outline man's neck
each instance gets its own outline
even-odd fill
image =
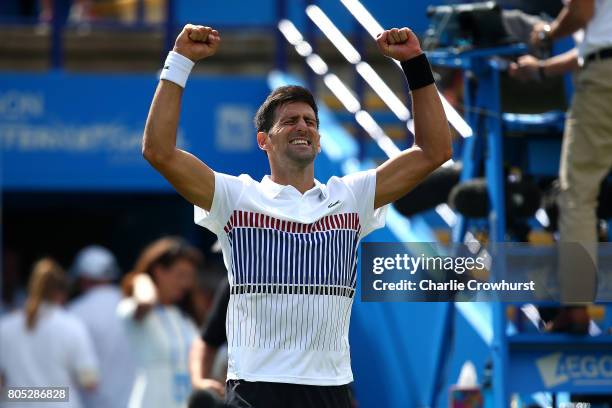
[[[271,172],[271,180],[276,183],[282,185],[290,185],[294,187],[302,194],[314,187],[314,166],[310,165],[302,169],[284,169],[282,170],[276,169],[272,165]]]

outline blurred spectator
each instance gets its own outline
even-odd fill
[[[166,0],[74,0],[70,1],[66,0],[41,0],[40,5],[39,20],[44,23],[50,23],[57,12],[62,24],[68,20],[72,23],[83,23],[99,21],[113,21],[125,23],[143,22],[148,23],[159,23],[164,22],[166,6]],[[31,8],[23,5],[20,9],[21,13],[31,12]]]
[[[218,288],[213,307],[206,326],[202,332],[201,338],[197,338],[193,343],[190,355],[190,372],[192,384],[194,391],[190,401],[190,408],[197,408],[214,405],[213,401],[220,403],[224,393],[224,385],[227,372],[227,340],[225,323],[230,296],[230,287],[226,278]]]
[[[227,272],[224,265],[218,262],[212,261],[206,263],[203,267],[203,273],[199,274],[197,281],[197,285],[196,289],[193,293],[194,311],[198,328],[204,327],[210,317],[210,315],[214,308],[216,299],[223,282],[227,282]],[[226,323],[223,320],[223,325]]]
[[[39,20],[43,23],[50,23],[55,18],[59,18],[63,25],[68,17],[70,10],[71,6],[71,2],[67,0],[41,0],[40,5]]]
[[[551,42],[584,29],[584,40],[575,48],[565,53],[542,61],[530,55],[522,57],[510,67],[510,74],[522,80],[535,80],[575,70],[575,90],[571,107],[566,120],[559,173],[560,186],[559,205],[559,224],[560,242],[576,242],[581,244],[590,257],[593,266],[572,262],[575,255],[561,250],[559,279],[564,303],[580,305],[576,307],[564,307],[548,325],[550,331],[588,333],[590,318],[584,305],[586,301],[593,300],[596,294],[597,232],[596,208],[600,185],[612,167],[612,87],[609,80],[612,70],[612,26],[609,22],[612,17],[612,0],[570,0],[552,23],[536,25],[532,34],[532,42],[537,45]]]
[[[133,23],[139,21],[149,23],[159,23],[163,21],[165,16],[165,0],[75,0],[72,5],[70,12],[70,22],[88,22],[105,20],[109,20],[127,23]]]
[[[115,312],[122,297],[121,291],[113,282],[119,278],[119,270],[114,255],[108,250],[100,246],[90,246],[83,249],[77,254],[71,269],[72,275],[77,279],[81,295],[69,305],[69,310],[85,324],[94,343],[95,350],[100,364],[100,378],[99,385],[95,392],[84,395],[84,405],[89,408],[126,407],[135,375],[135,370],[133,358],[124,327]]]
[[[206,327],[202,330],[201,337],[205,345],[204,350],[209,352],[201,358],[202,367],[201,378],[212,378],[224,382],[227,372],[227,344],[226,323],[227,311],[230,298],[230,286],[228,280],[224,279],[218,287],[214,301],[213,308],[209,317]]]
[[[95,389],[98,378],[98,365],[93,346],[86,329],[82,323],[63,309],[67,294],[67,280],[61,267],[53,260],[45,258],[34,265],[28,288],[28,296],[24,310],[14,312],[0,320],[0,373],[6,386],[33,387],[63,386],[69,388],[69,401],[48,403],[55,408],[78,408],[82,406],[77,388],[77,384],[87,390]],[[4,407],[14,406],[8,403]],[[15,406],[22,406],[19,402]]]
[[[125,323],[132,350],[136,358],[137,376],[129,402],[129,408],[172,408],[186,407],[191,388],[188,370],[188,356],[192,342],[197,335],[191,293],[194,289],[196,274],[202,263],[202,256],[200,252],[180,239],[168,237],[155,241],[144,250],[137,261],[134,270],[125,277],[122,284],[125,297],[118,306],[118,313]]]

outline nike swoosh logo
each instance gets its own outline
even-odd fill
[[[337,201],[328,205],[328,208],[331,208],[339,204],[340,204],[340,200]]]

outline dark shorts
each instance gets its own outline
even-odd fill
[[[229,407],[238,408],[351,408],[351,394],[349,385],[333,386],[320,386],[263,382],[251,382],[240,380],[229,380],[226,384],[226,403]]]

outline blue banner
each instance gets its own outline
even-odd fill
[[[42,74],[5,74],[0,77],[0,137],[2,149],[2,189],[10,190],[170,190],[170,186],[141,156],[141,142],[144,125],[157,82],[155,75],[86,75],[55,72]],[[267,172],[268,164],[264,154],[257,148],[256,135],[252,119],[257,108],[269,92],[265,77],[199,77],[195,75],[190,79],[184,94],[178,137],[178,145],[196,155],[215,170],[233,174],[248,173],[258,178]]]
[[[511,343],[511,361],[509,373],[511,384],[511,391],[526,393],[542,391],[553,392],[563,391],[584,394],[589,393],[608,394],[612,388],[612,356],[611,349],[612,341],[604,336],[593,338],[567,338],[559,335],[555,342],[540,343],[538,347],[527,348],[523,343]]]

